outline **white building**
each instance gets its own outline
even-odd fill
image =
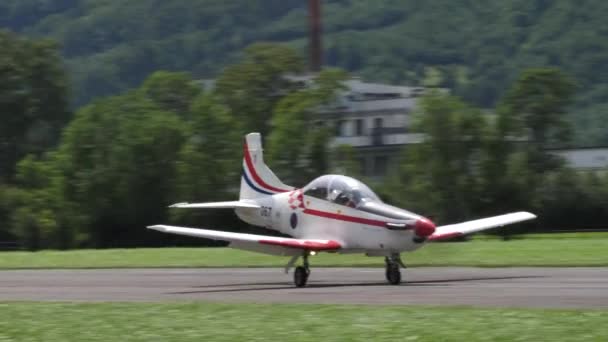
[[[402,148],[407,145],[421,143],[424,137],[422,134],[411,131],[412,115],[417,107],[417,102],[427,89],[422,87],[399,86],[364,82],[355,77],[344,82],[346,88],[338,97],[335,103],[322,109],[320,113],[328,126],[336,128],[335,135],[331,142],[332,147],[340,145],[349,145],[355,148],[364,175],[371,177],[381,177],[387,174],[389,169],[397,164]],[[608,148],[557,149],[552,152],[563,157],[569,166],[581,170],[593,170],[608,169]],[[289,79],[304,86],[311,85],[314,75],[304,75],[300,76],[290,75]],[[215,80],[202,80],[200,85],[206,89],[213,89]],[[445,88],[438,91],[446,92]]]
[[[397,86],[363,82],[359,79],[354,78],[344,82],[347,89],[340,94],[335,104],[324,109],[321,113],[327,123],[336,128],[336,134],[331,143],[332,146],[347,145],[355,147],[361,164],[361,169],[365,175],[376,177],[385,175],[390,167],[396,163],[401,149],[404,145],[422,142],[423,135],[409,130],[412,119],[412,114],[415,110],[418,98],[425,93],[425,88],[417,87]]]
[[[608,169],[608,147],[591,147],[589,148],[561,149],[551,151],[555,154],[563,157],[567,164],[569,166],[575,169],[583,171],[591,171],[604,170]]]
[[[420,143],[424,138],[423,134],[411,131],[412,114],[416,109],[418,98],[426,92],[426,88],[389,85],[363,82],[359,79],[355,78],[345,82],[347,88],[339,97],[335,104],[321,111],[329,124],[336,128],[336,135],[331,142],[332,146],[343,145],[350,145],[356,149],[364,175],[374,177],[381,177],[387,174],[389,169],[398,162],[399,155],[405,145]],[[568,166],[581,171],[608,170],[608,147],[592,148],[555,149],[551,152],[564,158]]]

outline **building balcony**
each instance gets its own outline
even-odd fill
[[[380,133],[376,132],[375,134],[358,136],[340,136],[336,137],[332,140],[331,145],[333,147],[341,145],[349,145],[355,147],[369,147],[391,145],[399,145],[416,144],[423,141],[423,134],[417,133],[392,133],[389,131],[385,133]],[[386,128],[381,129],[382,130],[391,130]]]

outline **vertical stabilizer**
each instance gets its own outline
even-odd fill
[[[246,135],[244,143],[243,173],[241,178],[240,199],[252,199],[284,192],[292,191],[294,188],[283,184],[269,168],[264,162],[263,155],[263,151],[261,141],[261,135],[258,133],[251,133]]]

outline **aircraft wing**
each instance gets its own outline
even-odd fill
[[[260,208],[260,206],[256,204],[251,202],[239,201],[227,201],[225,202],[218,202],[196,203],[187,203],[189,202],[178,203],[171,205],[170,208]]]
[[[300,250],[321,251],[334,251],[343,247],[339,242],[332,240],[310,239],[300,239],[258,235],[201,229],[163,225],[154,225],[146,228],[168,233],[231,242],[231,247],[273,254],[290,255],[298,254]]]
[[[507,214],[465,222],[437,227],[434,233],[428,239],[428,241],[435,241],[448,239],[497,227],[533,219],[537,216],[528,212],[516,212]]]

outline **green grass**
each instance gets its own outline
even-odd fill
[[[475,240],[464,243],[436,243],[430,244],[415,252],[405,254],[404,259],[409,266],[474,266],[489,267],[512,266],[608,266],[608,234],[603,236],[589,239],[576,237],[568,238],[519,239],[505,242],[498,240]],[[20,252],[0,252],[0,269],[37,268],[98,268],[121,267],[283,267],[289,258],[272,256],[224,248],[161,248],[157,249],[126,249]],[[383,266],[382,258],[359,255],[345,255],[323,253],[311,258],[312,267],[329,266]]]
[[[608,341],[608,311],[577,310],[495,309],[485,309],[458,307],[428,307],[311,305],[231,304],[198,303],[194,304],[102,303],[94,304],[40,303],[0,303],[0,341],[289,341],[527,341]]]
[[[608,232],[562,232],[558,233],[534,233],[517,235],[513,235],[511,239],[547,239],[551,240],[556,239],[608,239]],[[502,240],[501,236],[493,234],[478,234],[472,236],[472,240]]]

